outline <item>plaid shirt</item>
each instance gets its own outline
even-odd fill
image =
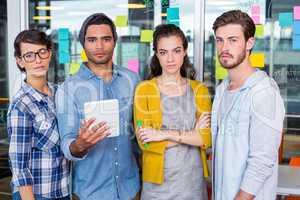
[[[22,186],[32,185],[34,194],[53,199],[63,197],[69,195],[68,185],[69,177],[69,163],[63,156],[63,154],[60,149],[60,141],[57,126],[57,121],[55,113],[54,98],[41,93],[24,83],[21,88],[11,101],[7,116],[7,127],[9,139],[10,140],[9,151],[10,165],[13,176],[12,177],[12,182],[13,192],[19,191],[17,187]],[[56,88],[50,85],[49,85],[54,93],[55,93]]]

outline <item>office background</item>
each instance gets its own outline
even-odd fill
[[[114,55],[114,62],[139,74],[142,79],[147,75],[149,60],[152,54],[152,33],[155,26],[162,23],[173,23],[181,27],[188,39],[189,43],[188,54],[197,71],[197,77],[208,86],[213,97],[215,87],[226,75],[226,71],[222,69],[215,57],[216,53],[212,25],[217,16],[226,11],[233,9],[240,9],[246,12],[254,19],[257,28],[256,37],[256,44],[252,54],[252,61],[254,65],[267,72],[278,84],[285,103],[286,115],[283,143],[283,162],[287,162],[291,156],[300,156],[300,0],[112,0],[108,1],[100,0],[0,0],[0,147],[0,199],[9,199],[8,181],[10,174],[7,163],[8,144],[6,130],[6,113],[9,100],[20,85],[23,76],[17,69],[13,55],[13,41],[16,35],[23,29],[36,28],[45,32],[52,38],[54,53],[48,75],[49,81],[60,83],[77,71],[80,63],[86,59],[78,38],[79,29],[84,19],[89,15],[96,12],[103,12],[115,21],[119,37]]]

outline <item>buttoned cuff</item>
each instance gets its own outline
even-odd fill
[[[14,170],[14,168],[12,174],[13,174],[12,179],[13,185],[17,187],[31,185],[33,185],[33,177],[29,169],[25,168],[27,169],[18,170]]]

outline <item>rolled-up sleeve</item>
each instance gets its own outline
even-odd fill
[[[61,142],[61,148],[66,158],[70,160],[76,161],[84,159],[87,156],[85,156],[81,158],[73,156],[70,150],[70,146],[71,144],[76,138],[77,137],[80,125],[80,121],[74,99],[74,97],[68,94],[67,88],[66,85],[61,85],[58,89],[55,96],[56,109],[56,113],[58,122],[58,126]]]
[[[250,150],[247,165],[241,185],[242,190],[253,195],[257,194],[265,182],[273,173],[278,162],[278,151],[281,141],[283,121],[285,115],[283,102],[278,91],[268,88],[268,89],[258,91],[251,95],[251,108],[250,131]]]
[[[31,116],[25,112],[20,110],[17,108],[13,108],[8,112],[7,121],[7,127],[9,139],[9,157],[11,165],[12,175],[12,180],[13,184],[17,187],[29,185],[33,185],[33,177],[30,171],[29,166],[30,157],[31,153],[32,141],[32,134],[33,128]]]

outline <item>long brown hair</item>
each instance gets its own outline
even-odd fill
[[[151,59],[150,66],[150,73],[148,77],[148,79],[152,79],[153,78],[161,75],[162,73],[162,68],[158,59],[156,55],[157,51],[157,45],[159,40],[164,37],[177,36],[182,40],[184,50],[187,50],[188,46],[188,42],[183,32],[180,28],[173,24],[163,24],[157,26],[153,34],[153,48],[154,54]],[[188,78],[194,80],[196,77],[196,71],[190,62],[187,53],[184,58],[184,61],[180,69],[180,73],[182,77]]]

